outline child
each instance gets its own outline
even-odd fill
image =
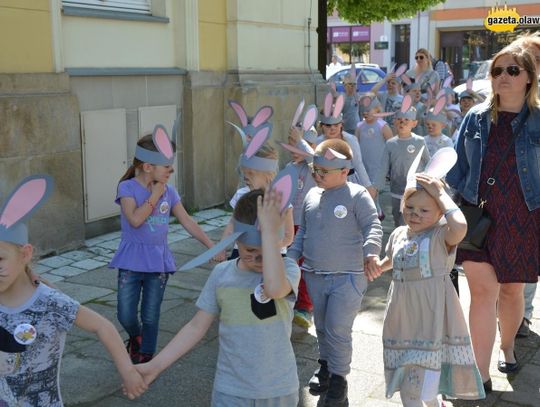
[[[399,75],[406,66],[403,68],[398,68],[398,71],[388,73],[381,81],[374,85],[371,90],[379,100],[384,112],[394,112],[398,111],[403,99],[403,95],[401,93],[401,83],[399,77]],[[391,128],[393,127],[394,115],[389,115],[383,118]],[[379,89],[386,83],[387,91],[386,93],[379,93]]]
[[[308,192],[304,201],[300,227],[287,255],[295,260],[304,255],[303,273],[314,308],[314,319],[318,340],[320,369],[316,371],[308,384],[312,391],[321,393],[328,390],[323,406],[348,406],[348,399],[346,377],[350,371],[352,352],[352,328],[354,320],[360,309],[363,296],[367,288],[367,280],[364,274],[364,264],[377,260],[381,247],[382,229],[373,200],[364,187],[347,181],[347,175],[351,166],[352,153],[347,143],[341,140],[327,140],[317,146],[313,160],[312,174],[318,186]]]
[[[278,170],[278,156],[277,151],[266,141],[271,137],[272,125],[268,123],[258,127],[249,144],[246,145],[240,159],[240,169],[243,176],[243,180],[246,186],[238,189],[229,202],[230,206],[234,209],[239,198],[251,190],[260,189],[264,189],[270,185]],[[291,209],[287,209],[284,233],[281,241],[282,249],[282,253],[286,253],[286,247],[291,244],[294,234],[293,214]],[[232,233],[233,226],[232,219],[225,228],[222,236],[222,240]],[[228,260],[238,257],[238,251],[235,245],[231,254]],[[225,256],[225,252],[221,254]]]
[[[451,139],[442,133],[443,128],[445,128],[447,124],[447,116],[444,110],[446,103],[446,99],[443,95],[437,101],[434,107],[428,111],[425,118],[425,122],[428,135],[425,138],[425,140],[430,156],[434,156],[435,152],[444,147],[453,147],[453,143]]]
[[[398,227],[390,236],[386,249],[386,257],[377,263],[371,277],[393,268],[393,279],[389,292],[383,329],[384,360],[386,384],[386,396],[390,398],[395,391],[399,391],[404,407],[439,406],[438,393],[461,399],[477,399],[486,397],[481,377],[476,366],[469,335],[459,300],[451,281],[449,273],[454,263],[457,245],[464,238],[467,228],[465,217],[446,192],[442,182],[434,175],[443,176],[455,163],[457,157],[453,148],[443,148],[435,155],[423,174],[415,174],[418,161],[412,166],[402,203],[405,226]]]
[[[285,218],[280,212],[281,197],[275,190],[269,191],[255,190],[247,193],[238,201],[233,214],[234,234],[216,246],[215,250],[237,239],[239,258],[225,262],[216,266],[207,281],[196,303],[199,309],[191,321],[187,323],[171,341],[151,362],[136,367],[148,383],[152,382],[158,375],[195,346],[204,336],[215,318],[219,316],[219,353],[212,397],[212,406],[286,406],[297,406],[299,385],[295,358],[290,340],[293,309],[300,273],[299,269],[295,262],[280,255],[281,244],[279,234]],[[193,266],[205,261],[204,257],[212,255],[211,251],[189,263]]]
[[[133,163],[119,182],[116,203],[121,206],[121,225],[122,233],[120,245],[109,266],[111,268],[118,268],[118,301],[117,310],[118,320],[129,335],[127,349],[133,362],[140,363],[151,359],[156,349],[160,314],[160,308],[168,278],[176,269],[174,258],[167,244],[167,237],[170,213],[174,215],[188,232],[207,247],[212,247],[213,243],[186,211],[175,188],[166,183],[173,171],[174,149],[163,126],[156,126],[153,134],[142,137],[137,144]],[[141,302],[140,321],[138,314],[139,302]],[[216,260],[221,261],[225,258],[218,256]]]
[[[136,370],[124,350],[120,336],[112,323],[93,311],[64,294],[31,277],[30,264],[34,248],[28,243],[28,231],[24,223],[39,206],[46,200],[52,189],[52,179],[47,176],[31,176],[23,180],[16,188],[0,212],[0,406],[25,406],[58,407],[63,406],[59,385],[59,368],[67,331],[75,324],[79,328],[97,335],[110,354],[122,378],[125,392],[131,399],[143,393],[146,387],[142,378]]]
[[[412,130],[416,125],[416,112],[415,108],[411,106],[412,101],[409,95],[404,97],[400,111],[396,113],[395,124],[397,135],[386,142],[385,148],[382,159],[381,170],[377,178],[377,185],[379,192],[385,185],[387,175],[390,180],[390,190],[392,198],[392,211],[395,227],[404,223],[400,212],[400,204],[402,196],[406,183],[406,175],[414,159],[418,153],[425,144],[424,138],[413,133]],[[426,147],[422,153],[422,169],[429,159],[429,154]]]
[[[352,64],[350,69],[343,79],[343,84],[345,88],[344,103],[342,111],[343,115],[343,127],[345,132],[353,135],[357,125],[360,121],[359,110],[359,102],[357,94],[357,81],[355,64]]]

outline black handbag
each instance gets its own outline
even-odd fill
[[[458,245],[459,249],[475,251],[483,251],[488,231],[492,223],[492,219],[488,213],[483,209],[486,202],[485,198],[480,200],[479,206],[475,206],[466,202],[462,202],[459,206],[466,219],[468,228],[467,233],[463,240]],[[507,149],[501,158],[491,176],[486,181],[489,186],[493,186],[496,181],[495,176],[513,146],[515,141],[528,117],[528,112],[524,119],[519,123],[514,132],[512,140]]]

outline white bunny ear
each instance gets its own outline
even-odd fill
[[[342,154],[331,148],[328,148],[323,157],[329,160],[340,159],[346,159],[346,155]]]
[[[153,134],[153,140],[154,144],[160,153],[161,152],[168,160],[174,157],[174,151],[172,145],[168,136],[165,128],[160,125],[156,125]]]
[[[253,118],[251,122],[252,126],[256,128],[263,124],[264,123],[269,120],[273,113],[273,110],[271,106],[262,106],[257,112]]]
[[[445,79],[443,83],[442,88],[445,88],[450,87],[450,83],[451,84],[453,80],[453,76],[449,75],[451,76],[449,76]]]
[[[231,107],[232,107],[240,121],[243,127],[247,126],[248,122],[248,117],[246,112],[242,106],[237,102],[229,100],[228,102]]]
[[[245,132],[244,133],[243,129],[231,122],[227,121],[227,123],[233,126],[238,132],[241,137],[243,147],[246,147],[248,142],[247,139]]]
[[[7,199],[0,213],[0,227],[3,226],[6,230],[14,225],[23,222],[31,216],[33,212],[37,210],[46,200],[52,191],[54,183],[52,177],[45,175],[34,175],[26,178],[17,185]],[[0,241],[2,239],[0,233]]]
[[[317,119],[318,115],[317,107],[313,104],[309,106],[308,107],[304,116],[303,122],[302,125],[303,130],[306,131],[310,130],[311,128],[315,123]]]
[[[426,167],[424,172],[436,178],[442,179],[450,170],[454,166],[457,161],[457,154],[455,150],[451,147],[445,147],[440,149],[435,153]]]
[[[374,113],[372,114],[374,117],[381,118],[387,117],[395,114],[395,112],[382,112],[378,113]]]
[[[403,113],[406,113],[410,108],[412,104],[412,99],[410,95],[405,95],[402,101],[401,109],[399,110]]]
[[[468,91],[472,91],[473,89],[473,81],[472,77],[469,77],[466,82],[466,90]]]
[[[334,110],[332,114],[333,117],[336,118],[340,115],[344,105],[344,98],[343,94],[340,94],[337,98],[334,106]]]
[[[331,93],[327,93],[327,95],[325,96],[323,112],[324,116],[328,117],[329,115],[330,117],[331,109],[332,109],[333,97]]]
[[[244,154],[247,158],[251,158],[267,140],[271,136],[272,125],[269,123],[265,123],[267,124],[261,126],[257,131],[246,148]]]
[[[415,188],[416,186],[416,173],[422,157],[423,151],[425,147],[423,146],[422,146],[419,151],[417,155],[411,165],[408,171],[407,175],[407,179],[406,188],[404,189]]]
[[[280,212],[282,212],[288,208],[295,196],[297,190],[298,174],[296,170],[293,166],[287,166],[277,174],[273,181],[271,186],[271,190],[275,190],[282,193],[282,199],[280,205]]]
[[[390,66],[392,67],[387,71],[390,72],[394,72],[396,67],[398,66],[396,65],[398,64],[394,63]]]
[[[293,117],[292,126],[293,127],[297,126],[299,123],[300,117],[303,110],[305,104],[305,100],[303,99],[302,99],[297,108]]]
[[[400,65],[396,71],[395,74],[396,77],[400,77],[403,73],[404,74],[407,69],[407,65],[405,62],[404,64]]]
[[[446,97],[443,96],[443,97],[438,98],[436,102],[434,107],[433,112],[434,115],[438,115],[446,105]]]
[[[403,82],[407,85],[411,85],[412,82],[410,77],[408,75],[404,74],[403,74],[399,76]]]

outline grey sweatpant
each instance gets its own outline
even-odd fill
[[[344,273],[326,274],[318,274],[311,272],[304,272],[304,279],[307,286],[308,292],[313,304],[313,315],[317,335],[320,359],[327,361],[329,373],[345,376],[349,373],[352,356],[352,327],[356,316],[360,310],[363,297],[367,289],[367,279],[363,273],[353,274]]]

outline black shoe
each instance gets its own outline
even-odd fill
[[[508,374],[509,373],[513,373],[519,370],[520,366],[516,356],[515,352],[514,350],[514,355],[515,363],[508,363],[502,360],[498,360],[497,367],[500,372]]]
[[[522,322],[516,334],[516,338],[524,338],[529,336],[530,334],[530,326],[531,322],[527,318],[523,318]]]
[[[325,392],[328,389],[330,376],[327,365],[327,362],[319,359],[318,362],[321,365],[320,368],[315,371],[308,384],[310,389],[314,392],[319,393]]]
[[[487,381],[483,383],[484,390],[486,394],[486,395],[492,392],[493,391],[492,386],[492,381],[493,380],[489,379]]]
[[[330,378],[329,386],[328,391],[326,395],[323,407],[346,407],[349,405],[348,400],[348,388],[346,379],[342,376],[332,374]]]

